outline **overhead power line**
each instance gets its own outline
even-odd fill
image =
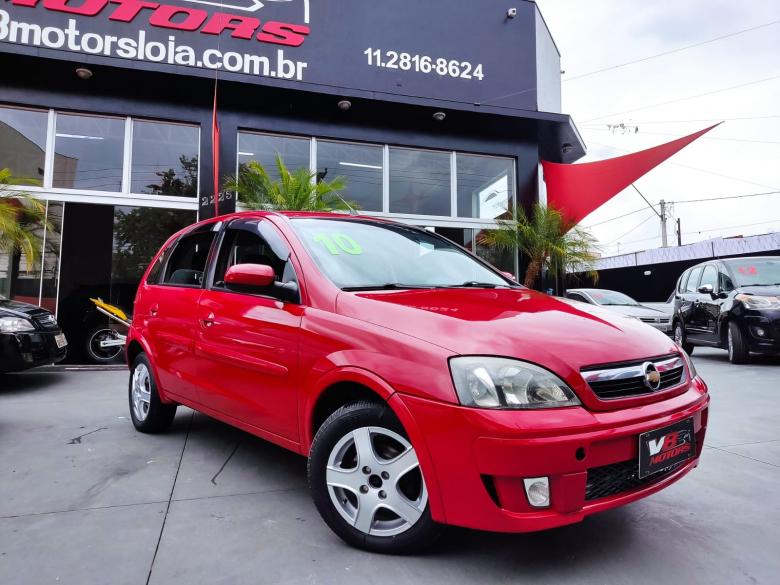
[[[640,227],[648,221],[655,218],[655,215],[650,215],[638,224],[633,227],[629,230],[617,238],[614,239],[603,245],[610,245],[614,243],[618,242],[627,235]]]
[[[630,124],[634,125],[657,124],[668,124],[691,123],[727,121],[759,120],[766,119],[773,119],[780,118],[780,114],[771,114],[769,115],[743,116],[732,117],[724,116],[718,116],[707,118],[680,120],[638,120],[640,121],[631,120]]]
[[[780,75],[775,75],[770,77],[743,83],[698,94],[686,96],[652,104],[645,105],[630,109],[599,116],[586,120],[582,123],[586,123],[611,117],[633,112],[690,100],[708,96],[748,86],[768,82],[780,78]]]
[[[717,172],[706,169],[669,160],[664,164],[677,166],[720,177],[773,190],[779,188],[773,185],[769,185]],[[619,152],[633,152],[622,148],[607,144],[595,141],[590,141],[591,143],[600,145]]]
[[[700,203],[704,202],[708,203],[715,202],[722,200],[738,199],[754,197],[780,194],[780,190],[776,191],[772,191],[725,196],[715,196],[690,200],[671,200],[667,202],[670,204],[679,204]],[[647,206],[639,209],[586,226],[588,229],[627,217],[634,214],[647,210]]]
[[[780,218],[761,222],[750,223],[748,224],[733,225],[702,230],[698,230],[687,232],[683,232],[684,235],[687,235],[701,233],[707,233],[717,231],[722,231],[740,228],[745,227],[750,227],[754,226],[780,222]]]
[[[780,23],[780,20],[776,20],[737,31],[688,45],[665,51],[637,59],[605,67],[570,77],[564,80],[566,82],[591,76],[596,74],[621,68],[676,53],[743,34]]]
[[[766,140],[747,139],[732,137],[712,137],[704,136],[699,139],[704,140],[726,141],[767,144],[780,144],[780,141]],[[639,133],[648,135],[669,136],[679,136],[679,134],[660,132],[638,130],[633,133]],[[593,126],[591,127],[584,127],[583,130],[588,131],[604,131],[611,132],[610,128],[604,128],[600,126]],[[633,126],[638,123],[632,123]]]

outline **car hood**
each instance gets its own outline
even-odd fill
[[[0,298],[0,315],[26,316],[32,313],[38,313],[43,310],[39,307],[26,303]]]
[[[607,305],[601,305],[605,309],[622,315],[640,317],[662,317],[666,314],[661,311],[653,308],[642,306],[637,306]]]
[[[738,286],[736,292],[761,296],[780,296],[780,286],[773,285],[771,286]]]
[[[676,352],[676,346],[668,337],[638,321],[583,303],[552,297],[526,289],[436,289],[424,290],[348,293],[340,293],[337,302],[337,310],[340,314],[381,326],[430,342],[458,354],[475,354],[508,356],[538,363],[558,372],[590,365],[641,359]]]

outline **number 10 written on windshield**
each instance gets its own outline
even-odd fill
[[[413,54],[391,50],[374,49],[370,47],[363,52],[367,57],[368,65],[393,69],[445,76],[462,79],[475,79],[482,81],[484,77],[482,64],[473,64],[468,61],[463,61],[456,59],[437,58],[424,55]]]

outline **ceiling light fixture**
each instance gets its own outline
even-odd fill
[[[89,68],[83,67],[79,67],[75,70],[77,77],[83,80],[88,80],[93,77],[93,72]]]
[[[351,101],[344,99],[346,100],[340,100],[337,105],[342,111],[346,111],[350,109],[352,105]]]
[[[440,122],[443,121],[446,117],[446,113],[444,112],[438,111],[433,114],[434,121],[435,120]]]

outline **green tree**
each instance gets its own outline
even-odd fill
[[[277,155],[276,164],[279,176],[278,180],[272,179],[263,165],[254,160],[242,166],[237,176],[229,177],[222,189],[237,192],[240,203],[251,209],[266,209],[308,211],[349,210],[357,208],[356,204],[344,200],[339,192],[346,187],[345,177],[336,177],[331,181],[317,180],[317,174],[304,167],[291,171],[284,165],[281,157]]]
[[[12,257],[18,253],[25,255],[28,268],[36,265],[40,259],[42,247],[42,239],[38,234],[44,228],[53,229],[46,222],[46,204],[27,193],[7,188],[10,186],[31,183],[31,179],[14,178],[9,168],[2,168],[0,172],[0,252],[5,253]]]
[[[522,209],[515,210],[511,219],[499,221],[499,228],[485,233],[483,239],[486,245],[506,250],[520,250],[530,259],[524,278],[524,285],[532,289],[543,268],[556,273],[569,270],[586,273],[595,279],[597,275],[595,268],[595,262],[599,256],[595,237],[585,229],[566,219],[559,210],[537,203],[533,208],[530,216]]]
[[[192,197],[196,196],[198,171],[198,158],[181,155],[179,161],[183,175],[182,177],[177,176],[176,170],[171,168],[166,171],[160,171],[155,173],[160,179],[159,183],[147,185],[147,189],[153,194],[180,196],[187,196]]]

